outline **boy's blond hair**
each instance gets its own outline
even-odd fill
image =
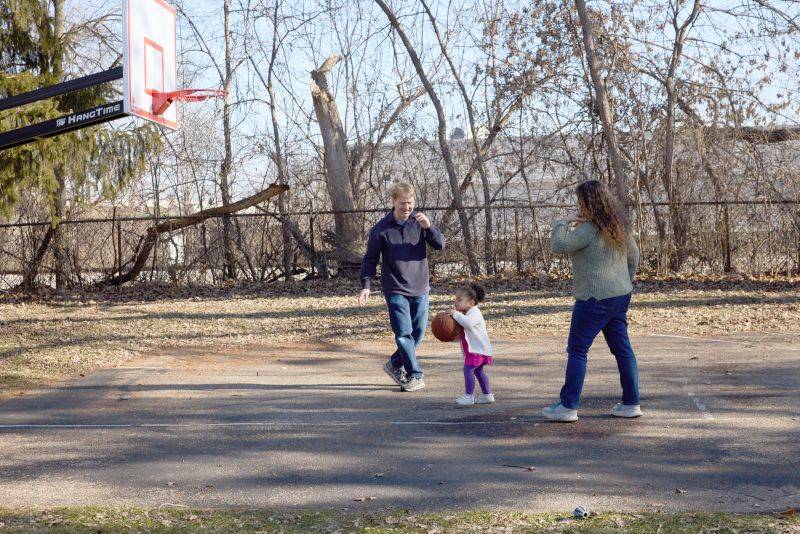
[[[408,196],[413,198],[415,196],[414,188],[410,183],[406,182],[398,182],[392,187],[391,192],[391,197],[393,201],[402,196]]]

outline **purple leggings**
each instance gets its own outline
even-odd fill
[[[471,395],[474,393],[476,377],[483,394],[491,394],[491,391],[488,376],[485,374],[484,369],[485,364],[478,366],[464,365],[465,389],[466,394]]]

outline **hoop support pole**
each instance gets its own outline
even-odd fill
[[[123,67],[116,67],[106,71],[67,81],[9,97],[0,99],[0,111],[19,106],[39,100],[52,97],[123,78]]]

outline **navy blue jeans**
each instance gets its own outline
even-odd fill
[[[427,326],[428,314],[428,295],[416,296],[407,296],[388,292],[385,296],[389,312],[391,326],[394,333],[397,349],[391,356],[391,363],[395,368],[404,367],[408,377],[422,378],[424,374],[417,360],[416,349],[422,341]]]
[[[602,332],[610,350],[616,359],[623,393],[622,402],[626,405],[639,405],[637,361],[629,340],[627,329],[627,312],[632,294],[622,296],[599,300],[592,298],[588,300],[576,300],[573,309],[567,350],[568,356],[565,383],[560,392],[561,404],[568,409],[578,409],[587,366],[587,354],[596,336]]]

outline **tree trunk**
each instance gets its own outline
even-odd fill
[[[66,288],[68,284],[67,268],[67,261],[65,255],[65,246],[60,228],[61,220],[65,217],[66,206],[65,191],[66,182],[60,165],[56,169],[58,183],[58,187],[54,194],[55,208],[55,217],[58,222],[54,230],[53,240],[54,244],[53,257],[54,255],[54,269],[56,289],[62,289]]]
[[[57,227],[52,224],[48,228],[39,245],[31,261],[26,267],[23,276],[23,280],[19,285],[20,287],[31,288],[35,287],[36,283],[36,279],[42,260],[44,257],[51,241],[56,232]]]
[[[54,194],[56,226],[53,228],[55,284],[57,289],[63,289],[68,285],[65,252],[62,234],[59,230],[60,224],[65,215],[66,201],[65,197],[66,191],[66,181],[63,166],[59,165],[55,169],[58,186]],[[64,31],[64,0],[53,0],[54,18],[54,35],[59,42],[63,39]],[[57,60],[53,66],[54,74],[61,75],[62,59],[62,54],[57,54]]]
[[[280,5],[280,1],[276,0],[272,14],[273,35],[270,60],[267,77],[267,90],[270,98],[269,102],[273,132],[274,150],[274,158],[277,168],[279,185],[288,185],[288,174],[284,157],[282,151],[273,80],[274,68],[278,52],[278,12]],[[278,195],[278,208],[281,219],[282,255],[282,267],[284,274],[284,280],[288,282],[292,280],[293,262],[292,230],[290,223],[285,195]]]
[[[795,200],[795,229],[796,241],[795,245],[796,251],[796,261],[795,274],[800,273],[800,193],[797,193]]]
[[[688,243],[686,237],[687,230],[686,215],[681,194],[679,188],[671,188],[672,193],[668,195],[670,222],[672,229],[672,234],[673,254],[670,259],[670,269],[675,272],[679,271],[688,256]],[[678,171],[675,169],[676,178],[678,178]]]
[[[64,8],[65,0],[52,0],[54,17],[54,34],[59,41],[63,36],[64,32],[64,23],[65,17]]]
[[[345,133],[341,124],[335,98],[329,90],[326,75],[341,60],[341,56],[332,55],[318,68],[311,72],[311,91],[314,108],[323,140],[327,190],[331,200],[335,223],[335,234],[332,239],[334,248],[334,258],[339,261],[345,275],[350,276],[357,276],[357,267],[361,261],[359,246],[361,234],[356,217],[349,173],[349,157]]]
[[[230,105],[228,93],[224,99],[223,113],[224,157],[220,170],[220,190],[223,207],[229,205],[231,201],[230,188],[230,178],[233,161],[230,116]],[[233,248],[232,227],[230,219],[227,215],[222,216],[223,234],[224,268],[223,279],[236,279],[236,270]],[[224,0],[223,6],[224,10],[225,56],[225,76],[222,89],[229,92],[233,76],[231,55],[232,45],[229,29],[230,17],[230,0]]]
[[[458,214],[468,262],[471,275],[475,276],[480,274],[480,267],[475,256],[472,236],[467,215],[463,207],[462,196],[451,155],[447,137],[447,127],[445,114],[441,103],[423,68],[420,60],[394,13],[383,0],[375,0],[386,15],[395,31],[402,41],[419,77],[427,92],[436,111],[438,122],[437,135],[453,197],[453,204]]]
[[[288,282],[293,280],[292,274],[293,252],[292,237],[293,237],[288,210],[288,201],[281,194],[278,198],[278,208],[281,218],[281,228],[282,254],[281,263],[284,274],[284,280]],[[276,159],[281,161],[278,165],[278,183],[285,186],[288,182],[284,168],[285,164],[282,160],[282,156],[280,152],[280,142],[276,134],[275,140],[276,150]],[[273,107],[273,126],[277,129],[275,113]]]
[[[685,22],[679,27],[677,23],[677,8],[674,10],[673,25],[676,34],[666,79],[664,83],[667,96],[666,111],[664,165],[663,174],[663,183],[668,196],[670,217],[672,222],[675,253],[671,267],[675,272],[680,269],[686,256],[685,223],[685,216],[682,205],[682,197],[673,177],[674,165],[675,130],[675,112],[677,97],[675,89],[675,74],[681,55],[686,36],[689,28],[699,13],[700,5],[700,0],[695,0],[693,10]]]
[[[621,202],[626,203],[627,199],[627,191],[624,168],[619,149],[613,122],[613,117],[607,90],[605,83],[600,71],[601,67],[596,54],[592,26],[587,13],[584,0],[574,0],[579,15],[583,36],[584,50],[593,85],[603,127],[603,131],[613,175],[613,180],[617,195]]]

